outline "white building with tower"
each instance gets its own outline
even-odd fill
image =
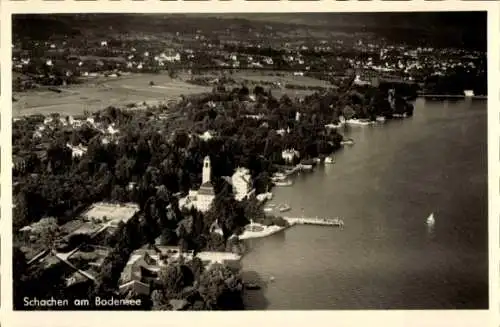
[[[188,195],[185,197],[180,199],[179,202],[180,207],[189,208],[193,207],[202,212],[208,211],[215,197],[215,192],[213,186],[211,182],[211,164],[209,156],[206,156],[203,161],[202,180],[202,184],[198,190],[190,190]]]

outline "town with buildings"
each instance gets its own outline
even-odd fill
[[[84,309],[166,310],[243,310],[242,293],[256,285],[242,279],[239,272],[246,239],[265,236],[306,220],[283,217],[290,204],[282,204],[276,211],[266,205],[274,187],[292,186],[291,175],[313,171],[317,165],[334,163],[333,153],[356,142],[343,136],[343,126],[365,126],[413,116],[413,105],[408,101],[420,94],[464,96],[464,90],[477,95],[485,94],[485,86],[471,80],[485,74],[486,55],[476,50],[393,44],[370,34],[353,37],[317,29],[306,34],[304,26],[290,31],[284,23],[256,23],[235,21],[214,28],[214,18],[159,17],[158,26],[139,16],[129,18],[146,28],[128,34],[112,26],[117,17],[86,15],[75,18],[47,16],[47,35],[34,36],[22,28],[21,24],[40,24],[39,18],[24,16],[13,20],[13,101],[21,109],[14,115],[12,131],[14,268],[14,303],[17,310],[48,309],[49,299],[116,299],[102,306],[92,302]],[[93,101],[94,92],[104,106],[92,111],[86,103],[76,107],[75,102]],[[83,309],[71,302],[51,309],[64,310]],[[100,33],[85,26],[90,21],[106,28]],[[169,94],[173,83],[184,83],[180,93]],[[121,102],[120,94],[141,94],[134,102],[128,96]],[[78,90],[94,83],[93,94]],[[178,26],[178,30],[164,32],[166,26]],[[343,227],[343,221],[323,222]],[[29,107],[29,101],[43,103]]]
[[[165,28],[161,32],[149,33],[145,32],[135,35],[123,34],[121,30],[97,31],[84,31],[86,38],[55,33],[43,40],[24,37],[16,38],[13,43],[13,86],[15,91],[44,87],[83,83],[105,77],[111,79],[135,73],[166,73],[172,76],[181,77],[191,83],[213,85],[215,79],[198,76],[215,71],[237,72],[250,70],[288,72],[296,76],[309,76],[336,84],[350,70],[354,71],[360,82],[372,83],[375,77],[401,80],[419,85],[419,90],[428,94],[463,94],[463,90],[473,88],[476,95],[485,95],[485,86],[477,83],[486,72],[486,56],[479,51],[456,48],[437,48],[424,44],[393,44],[377,35],[357,33],[355,37],[337,32],[318,29],[308,30],[302,26],[289,33],[284,23],[263,23],[240,27],[238,20],[230,20],[228,26],[214,27],[218,19],[207,17],[188,18],[181,16],[173,16],[167,21],[147,23],[143,30]],[[97,16],[81,18],[79,23],[84,24],[93,19],[105,25],[116,17]],[[60,22],[49,21],[48,30],[60,28],[66,22],[62,18]],[[275,87],[293,88],[301,85],[270,83]],[[130,18],[140,26],[145,21],[139,16]]]

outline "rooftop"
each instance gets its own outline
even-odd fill
[[[203,183],[200,187],[198,191],[198,195],[215,195],[215,192],[212,184],[209,180],[209,182]]]

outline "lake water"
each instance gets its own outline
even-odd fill
[[[467,100],[453,101],[433,101],[418,99],[415,104],[414,118],[392,121],[381,126],[353,127],[344,133],[357,143],[336,153],[336,164],[318,167],[315,172],[296,176],[293,187],[274,188],[274,203],[288,203],[293,207],[287,216],[341,216],[345,222],[345,230],[327,227],[309,226],[296,226],[274,236],[248,241],[250,250],[243,260],[244,279],[268,284],[259,291],[246,291],[245,300],[248,309],[288,309],[292,310],[323,309],[481,309],[488,308],[487,169],[487,116],[486,101]],[[427,227],[425,220],[432,211],[437,219],[433,230]],[[275,282],[268,282],[272,275]]]

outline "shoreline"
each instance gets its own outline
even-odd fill
[[[246,230],[240,235],[238,235],[238,239],[241,240],[246,240],[262,238],[266,237],[271,236],[277,233],[285,230],[291,227],[292,227],[292,225],[284,227],[282,226],[273,225],[269,226],[265,226],[260,224],[255,223],[249,225],[258,226],[262,228],[264,228],[260,231],[252,231]]]
[[[287,221],[288,226],[280,226],[274,225],[266,226],[259,223],[252,223],[246,226],[258,227],[262,230],[256,231],[245,230],[241,235],[237,235],[239,240],[245,240],[261,238],[268,237],[297,225],[306,225],[323,226],[343,228],[343,221],[336,218],[331,219],[325,218],[319,218],[315,217],[311,218],[305,217],[288,217],[284,216],[283,219]]]

